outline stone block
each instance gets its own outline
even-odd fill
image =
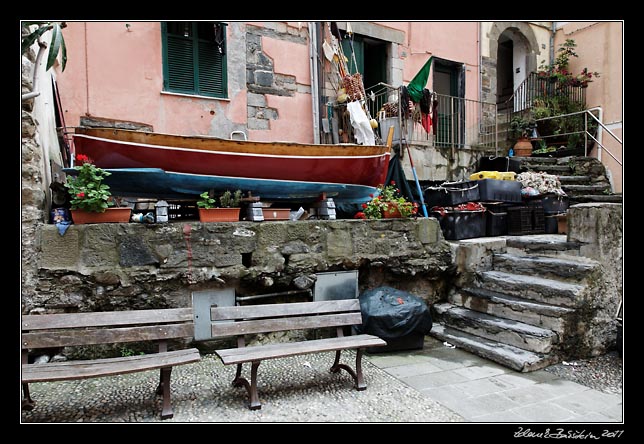
[[[299,240],[294,240],[296,241],[291,241],[284,245],[281,251],[282,255],[290,255],[298,253],[309,253],[310,249],[307,244]]]
[[[265,95],[262,94],[248,93],[247,98],[247,103],[248,107],[265,107],[267,106],[266,99]]]
[[[334,230],[327,234],[327,255],[332,258],[343,257],[349,257],[353,256],[353,244],[351,235],[348,231]]]
[[[64,236],[60,236],[55,226],[51,225],[47,225],[42,227],[40,247],[41,253],[40,255],[39,266],[44,269],[70,269],[74,270],[78,267],[80,260],[80,240],[79,231],[74,227],[70,227],[66,232]]]
[[[248,118],[248,129],[253,130],[268,130],[270,129],[270,125],[268,120],[262,119],[252,118]]]
[[[216,267],[227,267],[237,265],[242,265],[242,258],[241,254],[233,253],[231,254],[223,254],[214,256],[213,265]]]
[[[274,79],[274,75],[271,71],[263,70],[255,70],[254,75],[255,83],[260,86],[269,87],[273,85]]]
[[[119,245],[119,262],[121,266],[125,267],[151,265],[159,262],[157,258],[143,240],[138,234],[134,234],[123,237]]]

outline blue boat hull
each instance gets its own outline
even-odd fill
[[[220,191],[241,189],[245,194],[249,192],[265,201],[299,202],[303,203],[316,201],[322,193],[326,193],[327,197],[332,198],[337,202],[358,204],[371,200],[370,196],[378,193],[377,188],[361,185],[265,179],[203,175],[169,172],[156,168],[125,168],[121,169],[104,169],[112,174],[103,181],[109,186],[113,195],[121,197],[133,197],[167,199],[179,199],[194,198],[205,191],[211,190]],[[69,174],[75,174],[76,170],[70,168],[63,170]]]

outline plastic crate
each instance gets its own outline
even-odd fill
[[[473,202],[480,200],[478,181],[463,181],[461,182],[446,182],[437,187],[428,187],[424,190],[425,202],[429,208],[436,206],[445,207],[453,206],[472,201]]]
[[[557,195],[552,193],[535,196],[525,197],[526,203],[530,206],[541,206],[545,213],[565,213],[569,206],[569,197]]]
[[[478,181],[479,187],[479,196],[481,201],[486,202],[495,202],[518,203],[522,203],[521,192],[522,186],[520,182],[507,180],[484,179]]]
[[[508,229],[507,214],[507,205],[499,204],[495,204],[486,206],[486,236],[501,236],[507,234]]]
[[[501,173],[497,171],[481,171],[471,174],[470,176],[470,180],[491,179],[501,179]]]
[[[458,240],[471,238],[486,237],[486,211],[445,211],[444,213],[436,212],[431,212],[430,216],[435,218],[439,221],[443,235],[446,240]]]
[[[508,235],[516,235],[541,234],[545,233],[545,220],[543,208],[535,206],[518,206],[516,207],[510,207],[507,209],[508,231]]]

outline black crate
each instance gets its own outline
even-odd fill
[[[490,205],[486,205],[486,236],[501,236],[507,234],[508,227],[507,214],[507,205],[499,204],[494,204]]]
[[[430,208],[437,206],[444,207],[453,206],[468,202],[480,200],[478,181],[464,181],[460,182],[446,182],[437,187],[429,187],[425,189],[424,193],[426,205]]]
[[[557,234],[558,232],[558,224],[557,213],[553,213],[555,214],[544,214],[544,219],[545,233],[548,234]]]
[[[438,212],[431,212],[430,216],[435,218],[439,221],[444,238],[448,240],[458,240],[471,238],[486,237],[486,211],[446,211],[442,214]]]
[[[168,217],[169,221],[186,220],[199,219],[199,215],[198,208],[196,201],[176,200],[168,200]]]
[[[516,207],[509,207],[507,211],[508,229],[508,235],[544,234],[545,230],[545,221],[543,208],[535,206],[520,206]]]
[[[518,174],[520,171],[521,164],[518,160],[507,157],[482,157],[479,161],[479,167],[478,171],[494,171],[507,172],[512,171]]]
[[[518,203],[522,203],[521,192],[521,183],[517,181],[490,179],[478,180],[479,186],[479,192],[480,200],[484,202],[495,202]]]
[[[526,197],[525,200],[526,204],[530,206],[542,206],[544,213],[565,213],[569,206],[569,197],[557,195],[553,193],[550,193],[541,195]]]

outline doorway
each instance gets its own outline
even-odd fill
[[[436,147],[460,147],[464,145],[465,107],[463,101],[465,93],[465,73],[464,64],[435,57],[433,67],[433,88],[438,100],[438,121],[434,131]]]

